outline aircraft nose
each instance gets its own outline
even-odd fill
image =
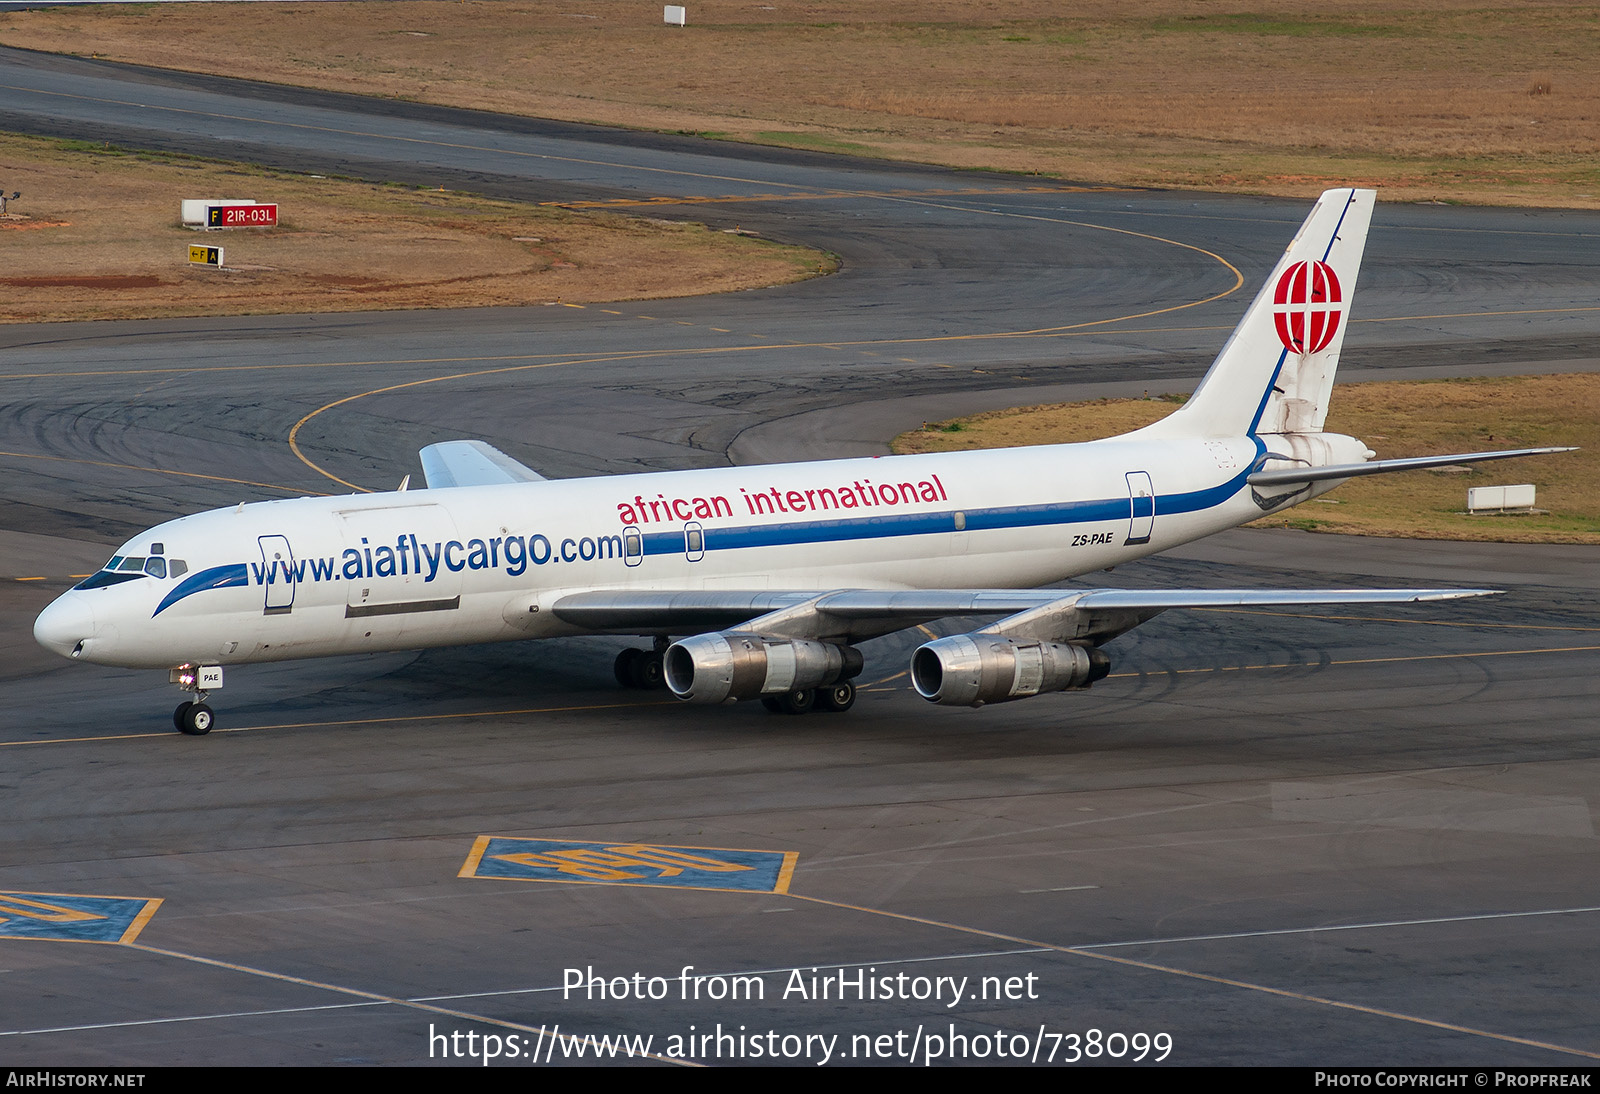
[[[42,647],[66,657],[76,657],[81,655],[87,643],[96,636],[96,625],[93,611],[81,598],[70,593],[57,599],[38,616],[34,626],[34,637]]]

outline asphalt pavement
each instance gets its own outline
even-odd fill
[[[929,707],[905,686],[906,637],[868,643],[867,688],[848,715],[776,718],[752,704],[712,711],[618,690],[609,678],[618,640],[594,638],[230,669],[219,732],[192,740],[170,730],[175,691],[156,675],[68,664],[32,644],[32,615],[130,534],[181,513],[273,497],[395,487],[431,441],[478,436],[553,477],[869,454],[920,419],[1070,397],[1184,390],[1197,380],[1305,214],[1305,201],[1125,190],[595,129],[0,50],[0,127],[732,226],[837,252],[839,275],[767,291],[611,305],[0,326],[0,672],[10,713],[0,734],[0,1059],[12,1065],[463,1063],[493,1042],[508,1066],[594,1059],[593,1035],[643,1035],[661,1062],[1005,1062],[1587,1065],[1600,1054],[1591,935],[1600,907],[1594,824],[1600,553],[1591,548],[1445,544],[1237,531],[1099,577],[1122,585],[1491,584],[1495,599],[1377,611],[1168,613],[1113,644],[1114,674],[1091,690],[970,711]],[[1340,374],[1350,378],[1593,370],[1600,355],[1600,216],[1590,213],[1379,205]],[[737,851],[776,855],[768,887],[730,882]],[[661,865],[700,859],[700,888]]]

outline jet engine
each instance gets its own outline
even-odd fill
[[[756,634],[713,632],[682,639],[667,649],[664,664],[666,685],[678,699],[718,704],[730,698],[741,700],[821,687],[858,676],[863,668],[863,657],[857,648],[820,641],[771,637]]]
[[[942,638],[925,644],[913,652],[910,677],[918,693],[930,702],[970,706],[1028,698],[1040,693],[1086,686],[1108,675],[1110,664],[1108,656],[1098,648],[1008,637],[997,634],[979,632]]]

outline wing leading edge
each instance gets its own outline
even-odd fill
[[[477,440],[458,440],[438,443],[423,448],[419,454],[429,489],[494,485],[544,481],[545,477],[485,442]]]
[[[1404,588],[1399,589],[1218,590],[1052,589],[1014,590],[838,590],[826,592],[596,590],[567,595],[553,604],[553,612],[563,621],[589,630],[623,634],[686,634],[709,628],[741,628],[765,632],[768,626],[788,635],[822,639],[843,636],[839,630],[794,634],[819,628],[795,624],[814,615],[824,627],[829,616],[851,637],[883,633],[951,616],[1009,616],[1050,608],[1060,611],[1144,613],[1145,619],[1168,609],[1186,609],[1407,603],[1493,595],[1499,590]]]

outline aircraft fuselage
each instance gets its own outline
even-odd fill
[[[577,634],[549,609],[572,590],[651,589],[1023,588],[1059,581],[1163,550],[1244,522],[1266,511],[1243,480],[1265,452],[1260,440],[1140,440],[1134,436],[1084,444],[269,501],[210,511],[161,524],[119,548],[118,559],[153,558],[153,546],[187,566],[182,576],[144,577],[67,593],[41,617],[36,631],[47,646],[79,660],[129,667],[226,664]]]

